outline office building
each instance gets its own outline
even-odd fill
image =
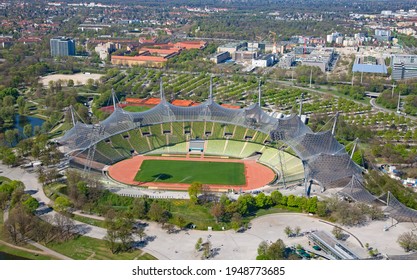
[[[54,56],[74,56],[76,51],[75,50],[75,40],[70,38],[64,37],[57,37],[59,38],[54,38],[50,39],[50,43],[51,55]]]
[[[416,78],[417,78],[417,55],[393,55],[391,60],[392,74],[392,79],[397,80]]]

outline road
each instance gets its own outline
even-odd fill
[[[396,111],[388,109],[382,107],[377,104],[376,103],[376,99],[372,98],[371,97],[370,103],[372,107],[376,110],[381,111],[387,113],[393,113],[398,114]],[[401,116],[405,116],[403,117],[408,118],[414,121],[417,121],[417,117],[408,115],[401,114]]]

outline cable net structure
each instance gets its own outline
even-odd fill
[[[181,122],[209,122],[235,125],[258,131],[270,136],[271,140],[277,142],[281,141],[291,147],[303,163],[306,182],[312,180],[321,185],[322,189],[333,187],[345,187],[351,180],[352,176],[356,176],[357,180],[362,181],[362,169],[354,163],[346,152],[344,146],[337,141],[330,131],[315,133],[306,125],[302,121],[299,116],[295,114],[280,118],[273,117],[264,112],[258,103],[242,109],[234,109],[226,108],[214,102],[211,94],[208,100],[199,105],[191,107],[180,107],[167,102],[161,89],[161,102],[150,110],[142,112],[128,112],[116,106],[114,112],[106,119],[98,124],[89,125],[78,122],[58,141],[63,147],[63,151],[69,156],[76,152],[80,153],[84,152],[98,143],[111,137],[134,129],[159,124]]]
[[[417,221],[417,210],[416,210],[409,208],[397,200],[392,194],[393,193],[388,192],[387,199],[387,206],[385,210],[384,211],[388,213],[389,213],[390,217],[394,218],[397,222],[409,222],[416,223]]]
[[[348,197],[355,201],[360,202],[368,203],[369,204],[377,200],[378,198],[373,195],[368,191],[365,188],[362,182],[354,175],[349,183],[342,189],[338,192],[340,195]]]

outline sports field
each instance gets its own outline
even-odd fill
[[[137,173],[134,180],[138,182],[154,182],[177,183],[190,183],[198,181],[204,184],[229,185],[246,185],[245,168],[244,163],[236,162],[225,162],[203,161],[156,160],[144,160],[140,167],[140,169]]]

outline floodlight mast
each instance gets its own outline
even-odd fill
[[[76,122],[74,113],[74,109],[72,105],[71,104],[70,109],[71,117],[73,126],[75,126]]]
[[[111,92],[112,96],[113,103],[114,111],[116,110],[116,98],[114,89],[112,88]]]
[[[353,159],[354,154],[358,143],[359,142],[359,138],[356,138],[354,144],[353,150],[352,150],[350,158]]]
[[[260,108],[261,106],[261,81],[259,81],[258,90],[258,104]]]
[[[397,113],[400,113],[400,106],[401,92],[399,92],[398,100],[397,107]]]
[[[161,76],[160,83],[160,96],[161,102],[165,100],[165,97],[163,87],[163,81]]]
[[[209,94],[209,98],[212,102],[213,98],[213,76],[211,76],[210,79],[210,86],[209,90],[210,90]]]
[[[333,137],[335,134],[336,126],[339,115],[339,112],[337,112],[335,116],[335,119],[333,124],[332,133]]]
[[[304,93],[301,93],[300,101],[299,114],[300,119],[301,118],[302,112],[303,101]]]

